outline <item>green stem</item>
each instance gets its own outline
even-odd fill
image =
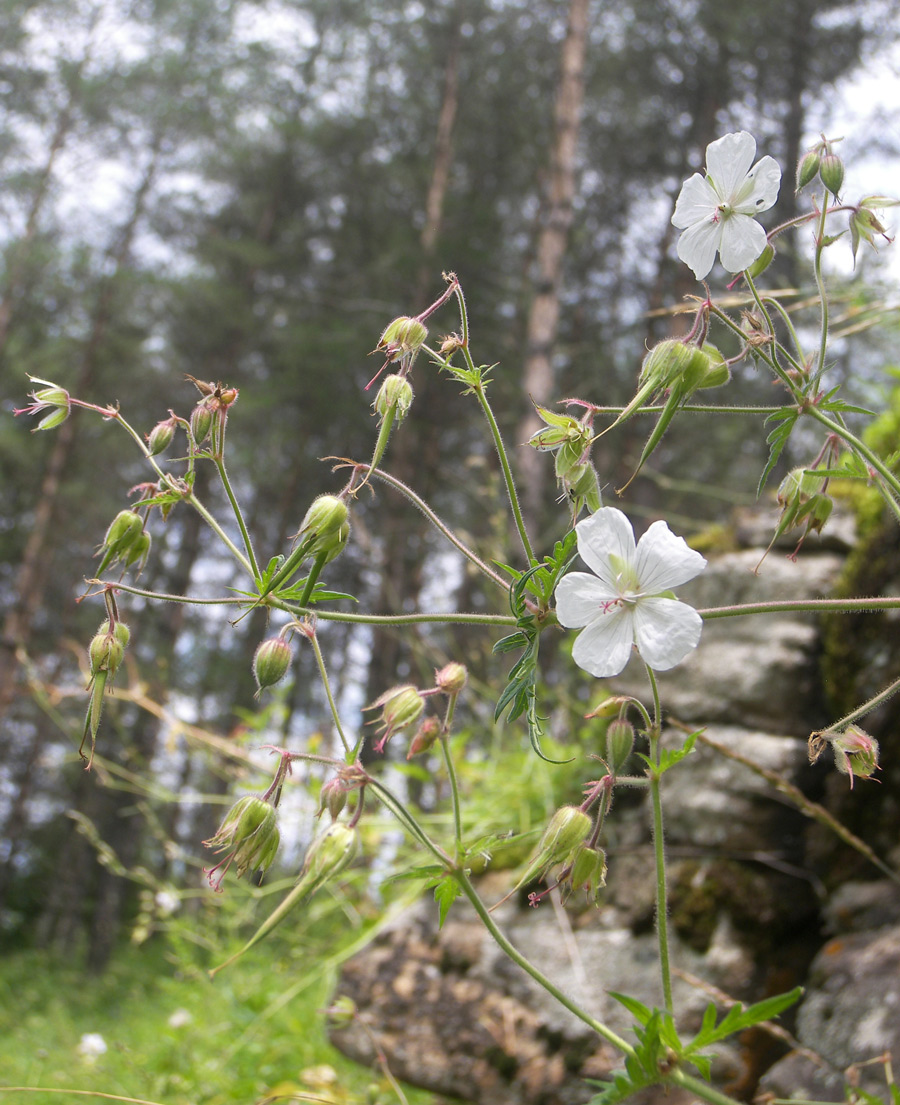
[[[449,747],[449,735],[456,704],[457,694],[452,694],[449,699],[442,727],[440,739],[441,749],[450,784],[457,858],[460,856],[462,841],[462,824],[458,780]]]
[[[831,419],[815,405],[808,405],[804,407],[804,412],[812,417],[841,439],[873,468],[878,472],[882,479],[890,488],[896,496],[900,497],[900,482],[894,474],[876,454],[848,429],[840,423]]]
[[[778,600],[758,603],[698,609],[698,612],[704,620],[750,615],[794,612],[819,613],[850,613],[873,612],[900,609],[900,597],[863,597],[853,599]]]
[[[703,1099],[713,1105],[737,1105],[737,1101],[702,1080],[681,1070],[676,1069],[664,1079],[666,1083],[676,1085]],[[791,1105],[796,1105],[792,1100]]]
[[[311,642],[322,683],[335,726],[348,759],[347,763],[352,762],[352,751],[342,727],[338,711],[331,688],[326,666],[315,631],[304,634]]]
[[[658,688],[653,671],[647,666],[647,671],[654,702],[654,713],[653,722],[648,731],[651,767],[649,773],[649,781],[652,809],[652,832],[656,873],[656,923],[664,1007],[674,1015],[668,932],[668,913],[663,819],[660,788],[660,767],[661,709]]]
[[[248,560],[253,572],[254,580],[258,582],[261,577],[251,539],[240,507],[232,488],[227,472],[223,456],[219,455],[214,460],[227,496],[231,505],[238,526],[241,533]]]
[[[306,607],[322,569],[327,561],[328,557],[328,552],[323,552],[318,555],[313,564],[308,576],[301,596],[297,604],[302,607]]]
[[[825,224],[828,211],[827,206],[828,193],[826,189],[815,236],[814,273],[820,301],[821,312],[820,319],[820,338],[816,369],[813,375],[810,395],[814,397],[818,393],[820,381],[824,371],[828,340],[829,318],[829,307],[822,269],[822,258],[825,245]]]
[[[607,1041],[628,1057],[634,1057],[634,1049],[623,1039],[601,1022],[594,1018],[571,999],[525,957],[515,947],[502,932],[475,890],[465,872],[461,870],[455,870],[454,875],[461,889],[472,905],[488,932],[503,952],[560,1004]]]
[[[275,609],[279,609],[298,617],[314,614],[319,620],[371,625],[384,625],[388,626],[422,624],[442,624],[485,625],[499,627],[517,625],[517,619],[511,615],[496,615],[464,613],[418,613],[391,615],[368,615],[317,609],[302,608],[298,604],[286,602],[270,596],[265,603]]]
[[[897,679],[876,695],[844,717],[826,728],[817,732],[822,735],[833,732],[838,732],[873,710],[889,699],[900,690],[900,679]]]
[[[510,588],[510,583],[482,560],[457,537],[453,532],[412,489],[395,477],[384,471],[376,468],[369,468],[366,480],[370,476],[374,476],[396,489],[423,513],[427,520],[467,559],[485,575],[508,592]],[[354,468],[364,469],[368,466],[352,464]]]

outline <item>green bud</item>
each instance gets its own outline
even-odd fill
[[[585,506],[590,513],[596,512],[602,505],[599,477],[592,463],[586,463],[574,467],[567,472],[563,480],[563,486],[568,497],[575,507],[576,515]]]
[[[836,154],[828,152],[821,157],[819,168],[819,176],[826,189],[833,194],[836,198],[842,186],[844,175],[844,166],[841,158]]]
[[[852,788],[853,777],[868,778],[878,769],[879,744],[875,739],[857,726],[852,725],[832,740],[836,766],[840,772],[849,776]]]
[[[266,688],[273,686],[280,682],[286,675],[292,658],[292,651],[288,642],[281,635],[265,640],[258,645],[253,658],[253,671],[257,686],[256,698]]]
[[[704,344],[702,352],[706,358],[706,369],[704,377],[698,386],[703,389],[722,386],[728,383],[731,378],[730,369],[722,353],[715,347],[710,344]]]
[[[796,181],[796,190],[799,191],[811,183],[819,171],[820,157],[818,147],[808,151],[799,162],[797,170]]]
[[[630,722],[623,718],[617,718],[611,722],[607,729],[606,736],[606,758],[613,776],[619,774],[628,760],[633,750],[635,738],[634,729]]]
[[[149,454],[154,457],[165,451],[172,442],[177,424],[174,416],[166,420],[159,422],[147,436]]]
[[[771,243],[767,243],[761,254],[746,270],[751,279],[756,279],[768,268],[775,256],[775,251],[774,247]]]
[[[203,843],[218,852],[228,852],[226,858],[205,872],[211,886],[218,891],[228,867],[234,862],[239,877],[248,871],[258,869],[265,872],[274,860],[280,841],[276,810],[267,802],[258,796],[245,796],[237,801],[227,815],[215,835]]]
[[[143,530],[143,520],[138,514],[130,510],[123,510],[118,513],[109,526],[103,542],[103,546],[118,557],[135,542]]]
[[[138,563],[138,575],[144,567],[148,558],[152,542],[150,533],[142,531],[125,551],[121,558],[127,568]]]
[[[113,631],[116,638],[123,648],[127,647],[130,641],[131,631],[127,624],[121,621],[117,621]],[[98,630],[98,634],[105,634],[109,633],[110,625],[109,621],[105,620],[100,626]]]
[[[344,500],[336,496],[326,494],[318,496],[311,504],[305,515],[297,536],[310,534],[319,536],[333,533],[340,530],[347,522],[349,517],[349,510]]]
[[[451,662],[435,672],[435,685],[443,694],[458,694],[465,688],[468,678],[468,673],[465,666],[457,662]]]
[[[336,821],[312,841],[307,851],[298,882],[311,884],[310,890],[317,889],[325,881],[341,873],[353,860],[358,852],[359,840],[357,832],[344,823]]]
[[[108,672],[110,676],[114,676],[124,656],[124,647],[113,632],[97,633],[92,640],[89,647],[89,654],[90,668],[92,677],[102,672]]]
[[[424,711],[425,703],[418,689],[413,684],[402,684],[391,688],[376,699],[366,710],[381,708],[380,729],[382,735],[374,747],[376,752],[381,752],[393,734],[411,726],[419,721]]]
[[[332,819],[336,820],[346,805],[347,797],[347,789],[339,775],[335,776],[326,782],[321,788],[319,806],[316,817],[320,817],[327,809]]]
[[[545,875],[550,868],[571,861],[578,846],[588,838],[594,828],[591,817],[578,807],[564,806],[555,812],[543,834],[536,854],[516,884],[517,889],[537,877]]]
[[[405,357],[411,360],[428,337],[428,330],[419,319],[402,316],[393,320],[385,329],[377,345],[377,349],[386,353],[389,361],[394,361]]]
[[[353,1000],[347,996],[340,996],[326,1011],[329,1022],[332,1028],[339,1029],[348,1025],[356,1018],[357,1008]]]
[[[196,445],[201,445],[208,437],[212,427],[213,415],[205,400],[201,400],[192,411],[190,418],[190,429],[193,440]]]
[[[695,388],[707,373],[707,358],[697,346],[675,339],[668,339],[659,343],[650,350],[644,359],[639,379],[640,385],[650,385],[656,390],[663,390],[683,382],[689,388]]]
[[[407,761],[415,756],[426,753],[433,747],[440,735],[441,727],[439,720],[434,716],[424,718],[412,739],[407,754]]]
[[[70,410],[70,397],[68,392],[63,388],[51,382],[34,377],[29,377],[33,382],[46,385],[42,389],[31,393],[32,402],[29,406],[15,411],[14,414],[38,414],[44,411],[48,411],[32,432],[52,429],[61,424],[68,417]]]
[[[572,863],[572,869],[567,881],[573,890],[583,889],[586,893],[588,900],[599,905],[599,891],[606,886],[607,865],[605,852],[598,847],[591,847],[586,843],[581,843],[577,848]]]
[[[373,403],[373,407],[378,415],[383,418],[393,409],[398,422],[402,421],[407,416],[414,398],[414,393],[412,387],[407,378],[396,374],[387,375],[381,386]]]

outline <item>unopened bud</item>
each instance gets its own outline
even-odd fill
[[[745,270],[751,279],[756,279],[768,268],[775,256],[775,250],[773,245],[769,241],[757,259]]]
[[[212,427],[213,415],[206,401],[202,400],[193,410],[190,417],[190,427],[191,435],[195,444],[199,445],[203,443],[209,435]]]
[[[110,676],[114,676],[124,655],[124,647],[113,632],[97,633],[92,640],[89,647],[89,657],[91,674],[94,676],[101,672],[108,672]]]
[[[821,157],[819,168],[819,176],[826,189],[836,197],[842,187],[844,175],[844,167],[842,159],[836,154],[828,152]]]
[[[572,863],[572,868],[568,881],[573,890],[584,890],[589,901],[596,905],[599,905],[599,891],[606,886],[607,865],[605,852],[600,848],[590,846],[586,843],[582,843],[577,847]]]
[[[257,686],[257,698],[262,690],[280,682],[286,676],[292,657],[292,651],[288,642],[280,636],[267,639],[260,643],[255,652],[253,662],[253,671]]]
[[[383,418],[393,409],[398,422],[402,421],[408,413],[414,398],[414,393],[411,385],[406,377],[394,373],[385,378],[379,390],[373,403],[373,407],[378,415]]]
[[[604,700],[596,707],[585,715],[585,719],[599,718],[604,719],[613,717],[618,714],[627,703],[631,701],[627,696],[616,695],[618,696],[612,696]]]
[[[152,542],[151,536],[147,531],[142,531],[124,552],[121,558],[127,568],[137,563],[139,575],[145,565],[148,558]]]
[[[706,359],[704,376],[698,386],[702,389],[717,387],[727,384],[731,378],[730,368],[724,356],[716,347],[708,343],[703,345],[702,352]]]
[[[320,794],[319,808],[317,812],[317,817],[327,810],[334,822],[344,808],[347,800],[347,789],[338,775],[326,782],[322,787]]]
[[[835,757],[835,764],[839,771],[850,777],[851,785],[854,777],[869,778],[878,768],[879,745],[876,740],[857,726],[852,725],[842,733],[835,737],[832,743]]]
[[[562,482],[568,497],[578,512],[583,505],[591,514],[600,509],[602,503],[599,478],[595,468],[591,462],[575,466],[567,472]]]
[[[205,872],[211,885],[217,890],[221,889],[221,882],[229,866],[234,863],[239,877],[248,871],[258,869],[265,872],[274,860],[280,841],[276,812],[273,806],[260,797],[250,795],[239,799],[228,813],[215,835],[203,844],[219,852],[228,852],[226,859]]]
[[[441,725],[437,717],[429,716],[424,719],[411,740],[406,759],[428,752],[433,746],[440,735]]]
[[[174,416],[158,423],[147,436],[149,456],[156,456],[165,451],[172,442],[177,424]]]
[[[634,729],[630,722],[623,718],[617,718],[608,725],[606,736],[606,760],[613,775],[620,773],[632,753],[635,738]]]
[[[109,526],[104,539],[104,547],[115,554],[120,555],[134,543],[143,530],[143,519],[132,510],[123,510],[118,513]]]
[[[336,876],[352,862],[358,851],[359,841],[357,832],[344,823],[336,821],[312,841],[307,851],[298,881],[308,881],[317,889],[326,879]]]
[[[357,1014],[357,1006],[349,996],[340,996],[326,1011],[330,1025],[334,1028],[338,1029],[346,1026],[353,1022]]]
[[[815,148],[808,151],[799,162],[797,170],[796,181],[796,189],[799,191],[810,183],[819,172],[820,156],[818,148]]]
[[[424,324],[418,319],[405,316],[401,316],[393,320],[385,329],[378,343],[377,349],[386,353],[390,362],[405,357],[412,359],[427,338],[428,332]]]
[[[118,642],[126,649],[130,641],[131,631],[127,624],[121,621],[116,621],[113,632]],[[111,623],[107,620],[100,624],[97,634],[105,634],[109,633]]]
[[[662,390],[683,382],[689,388],[696,387],[706,374],[707,368],[707,357],[697,346],[675,339],[668,339],[659,343],[650,350],[644,359],[640,375],[640,384],[645,385],[649,384],[657,390]]]
[[[319,535],[329,534],[339,530],[348,521],[349,513],[347,505],[344,500],[336,496],[324,494],[316,497],[308,509],[301,525],[298,536],[310,534]]]
[[[376,699],[366,710],[381,708],[380,728],[384,733],[375,745],[375,750],[380,752],[393,734],[416,723],[424,711],[425,703],[418,689],[413,684],[401,684],[389,689]]]
[[[450,662],[441,669],[435,671],[435,685],[443,694],[459,694],[467,684],[468,674],[465,666],[457,662]]]
[[[555,812],[542,837],[540,844],[541,851],[547,850],[551,852],[553,857],[549,863],[561,862],[581,843],[589,836],[593,826],[591,817],[577,806],[563,806]]]

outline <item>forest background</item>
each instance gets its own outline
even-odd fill
[[[129,605],[128,620],[140,628],[94,771],[85,774],[76,754],[84,705],[84,650],[102,615],[96,602],[79,602],[105,527],[146,472],[127,440],[99,419],[72,417],[54,433],[31,436],[11,411],[23,405],[30,373],[101,405],[115,401],[143,431],[196,400],[185,373],[241,389],[229,426],[230,463],[258,547],[283,552],[314,495],[340,486],[321,457],[369,457],[375,430],[365,385],[378,366],[368,354],[393,316],[418,312],[442,292],[442,269],[460,275],[480,357],[497,363],[492,394],[509,442],[528,440],[531,404],[573,395],[617,405],[630,399],[646,344],[687,328],[672,307],[699,288],[675,256],[670,218],[681,182],[702,165],[704,146],[727,130],[749,129],[786,170],[777,218],[797,213],[790,169],[819,133],[846,119],[846,91],[896,59],[896,3],[748,0],[569,0],[296,0],[138,0],[134,3],[6,0],[0,6],[0,282],[0,939],[6,950],[49,949],[98,972],[136,926],[165,928],[160,891],[197,905],[203,848],[232,793],[255,783],[258,744],[308,741],[324,715],[310,651],[297,652],[290,681],[269,706],[254,703],[251,657],[266,628],[260,611],[237,624],[182,608]],[[506,545],[495,457],[479,435],[476,412],[431,370],[420,368],[413,412],[392,446],[390,468],[493,557]],[[476,583],[426,531],[416,512],[381,491],[354,511],[354,538],[331,578],[373,611],[399,611],[421,604],[467,610],[485,603]],[[723,503],[752,502],[766,444],[741,441],[726,418],[671,434],[630,492],[628,511],[695,531],[722,517]],[[332,624],[322,643],[350,708],[454,653],[483,671],[498,661],[464,634],[410,640]],[[160,592],[217,590],[232,583],[197,516],[176,510],[155,537],[143,584]],[[895,104],[875,102],[839,148],[847,164],[885,164],[900,153]],[[564,515],[546,458],[516,449],[525,507],[536,533],[557,535]],[[843,322],[849,331],[882,310],[892,286],[865,257],[866,293],[843,271]],[[629,423],[612,448],[600,440],[593,459],[608,489],[630,475],[647,427]],[[870,366],[884,367],[886,340],[865,339],[833,369],[853,398],[865,400]],[[787,236],[765,280],[798,305],[810,278]],[[732,384],[734,402],[771,402],[769,382],[744,372]],[[313,826],[301,816],[283,857],[286,874]],[[219,492],[202,468],[198,491],[215,505]],[[426,780],[410,781],[423,805],[434,800]],[[523,733],[508,727],[508,748],[521,750]],[[544,676],[562,694],[552,661]]]

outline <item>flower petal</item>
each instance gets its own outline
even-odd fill
[[[706,561],[702,555],[689,547],[682,537],[673,534],[666,523],[660,520],[653,523],[639,540],[634,563],[643,594],[652,596],[680,585],[695,577],[706,567]]]
[[[685,230],[678,241],[677,250],[678,256],[694,271],[696,278],[702,280],[708,274],[714,263],[724,223],[720,221],[716,221],[710,216],[706,221],[696,223]]]
[[[756,142],[753,136],[745,131],[725,135],[707,146],[706,155],[707,172],[712,185],[723,201],[732,203],[752,164],[756,149]]]
[[[724,220],[721,228],[720,254],[723,267],[730,273],[742,272],[758,258],[765,248],[767,241],[766,231],[756,221],[747,215],[736,213]]]
[[[616,508],[606,507],[598,510],[592,515],[577,524],[576,531],[579,554],[588,566],[610,590],[610,598],[620,594],[616,585],[617,571],[611,566],[609,558],[613,555],[630,564],[635,555],[635,542],[633,529],[625,514]]]
[[[677,600],[662,598],[649,598],[639,601],[634,610],[634,633],[638,649],[643,659],[651,669],[662,671],[670,669],[682,661],[699,642],[703,621],[698,612],[688,605]],[[582,635],[591,631],[589,626]]]
[[[683,229],[712,216],[721,200],[707,180],[698,173],[694,175],[684,182],[676,202],[675,210],[671,219],[672,224],[678,228]]]
[[[765,156],[750,170],[734,197],[733,206],[737,212],[749,215],[758,214],[772,207],[777,199],[780,187],[781,170],[777,162],[771,156]]]
[[[625,667],[630,657],[634,640],[634,618],[631,608],[616,607],[613,611],[594,620],[579,634],[573,646],[572,657],[576,664],[596,678],[608,678],[619,674]]]
[[[606,605],[616,600],[617,596],[608,586],[595,576],[580,572],[570,572],[561,580],[556,589],[556,611],[560,624],[567,628],[580,628],[586,625],[602,611]]]

